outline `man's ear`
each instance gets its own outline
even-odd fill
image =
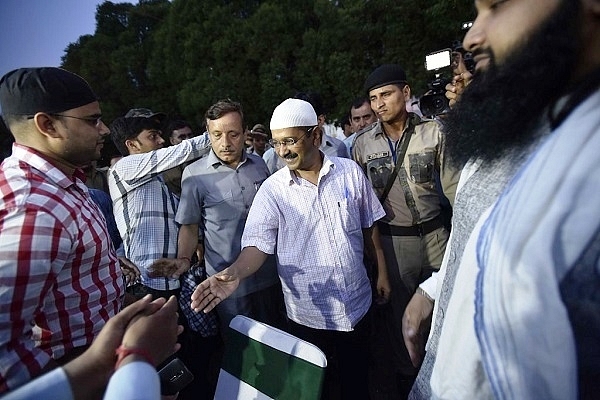
[[[139,149],[139,144],[137,140],[133,139],[127,139],[125,142],[125,146],[126,146],[129,152],[129,154],[133,154],[137,152]]]
[[[404,96],[406,102],[408,102],[410,100],[411,96],[411,90],[409,86],[410,85],[405,85],[403,89],[402,89]]]
[[[56,138],[60,136],[60,134],[56,128],[57,120],[53,120],[48,114],[40,112],[35,114],[33,119],[37,129],[41,134],[50,138]]]
[[[313,138],[313,142],[314,144],[316,139],[316,146],[319,148],[322,142],[323,131],[321,126],[319,125],[316,127],[315,127],[312,134]]]

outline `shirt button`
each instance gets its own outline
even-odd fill
[[[242,185],[241,190],[245,190],[245,186],[243,186]]]
[[[249,205],[245,205],[245,208],[248,209],[249,209]]]

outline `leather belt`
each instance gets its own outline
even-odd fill
[[[441,218],[438,214],[438,216],[432,219],[416,225],[406,227],[404,226],[396,226],[381,222],[377,224],[381,235],[391,236],[423,236],[434,231],[444,226]]]

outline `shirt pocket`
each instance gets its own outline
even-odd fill
[[[355,200],[349,199],[345,199],[338,202],[338,209],[342,227],[346,233],[353,233],[361,229],[360,210],[358,206],[358,202]]]
[[[434,165],[435,155],[433,150],[426,150],[419,153],[408,154],[410,167],[409,170],[410,179],[414,182],[420,184],[430,183],[433,182],[434,172]]]
[[[209,214],[215,221],[227,221],[237,217],[239,213],[235,211],[233,193],[230,189],[226,191],[213,191],[208,194],[205,199],[205,206],[207,217],[207,219]]]
[[[393,170],[393,167],[391,161],[391,157],[384,157],[371,160],[367,164],[367,175],[374,188],[379,189],[383,189],[386,185],[389,178]]]

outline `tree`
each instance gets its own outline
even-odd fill
[[[431,76],[424,70],[424,58],[427,53],[449,46],[453,40],[461,38],[460,23],[473,17],[472,0],[405,0],[398,2],[383,0],[306,0],[301,2],[289,0],[172,0],[142,0],[138,4],[103,2],[96,10],[96,34],[83,36],[67,47],[63,62],[64,67],[85,77],[101,97],[103,112],[111,119],[136,106],[150,107],[202,125],[205,110],[218,99],[228,97],[243,103],[247,124],[268,123],[273,107],[299,90],[320,92],[331,119],[346,112],[352,99],[361,93],[364,80],[373,69],[383,63],[399,63],[405,68],[414,94],[424,93]]]

